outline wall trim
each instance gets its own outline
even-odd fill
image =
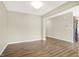
[[[68,42],[73,43],[73,41],[65,40],[60,39],[55,37],[47,36],[47,37],[51,38],[55,38],[55,39]]]
[[[79,5],[77,6],[76,6],[72,8],[65,10],[56,14],[46,17],[43,18],[48,19],[61,15],[62,15],[66,13],[72,12],[73,13],[73,17],[74,16],[78,16],[79,14],[78,9],[79,11]],[[75,15],[75,13],[76,13],[76,14]],[[77,15],[77,14],[78,14],[78,15]]]
[[[40,40],[44,40],[40,38],[39,38],[32,40],[24,41],[12,42],[6,44],[0,53],[1,56],[2,54],[8,45],[11,44],[21,43],[26,42],[31,42]]]
[[[13,42],[7,43],[9,44],[13,44],[25,42],[31,42],[40,40],[44,40],[40,38],[35,39],[33,40],[34,39],[30,40],[26,41],[28,40],[24,41]]]
[[[6,44],[0,53],[0,57],[4,51],[8,45],[9,44]]]
[[[72,9],[68,10],[67,10],[54,15],[47,17],[44,19],[49,19],[54,17],[62,15],[66,13],[72,12]]]

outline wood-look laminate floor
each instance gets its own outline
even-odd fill
[[[78,48],[74,45],[76,44],[74,44],[67,42],[55,39],[47,37],[47,40],[43,41],[43,40],[36,41],[25,43],[26,42],[22,43],[12,44],[7,46],[7,47],[1,56],[4,57],[74,57],[78,56]]]

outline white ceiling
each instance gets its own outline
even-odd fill
[[[44,6],[38,10],[33,8],[30,3],[32,2],[30,1],[5,1],[7,2],[3,2],[9,11],[13,11],[27,13],[37,15],[43,15],[47,13],[61,5],[65,3],[65,1],[42,1],[44,4]]]

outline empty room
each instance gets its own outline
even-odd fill
[[[79,55],[79,42],[78,38],[79,26],[79,1],[0,1],[0,56],[3,57],[78,57]]]

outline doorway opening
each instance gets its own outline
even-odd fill
[[[73,19],[74,21],[74,41],[76,44],[79,40],[78,41],[79,35],[79,28],[78,23],[79,25],[78,21],[79,17],[75,17],[75,15]]]

